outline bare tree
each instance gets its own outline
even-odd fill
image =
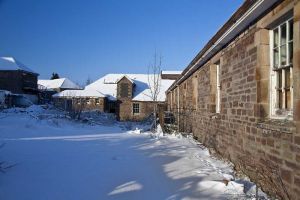
[[[161,86],[161,75],[160,77],[162,62],[162,57],[161,55],[157,55],[156,51],[153,57],[153,61],[149,64],[148,69],[148,84],[150,92],[150,97],[153,104],[154,125],[155,130],[157,127],[157,106],[158,96],[160,92]]]
[[[65,106],[64,105],[66,112],[67,110],[69,114],[72,119],[80,119],[81,117],[81,115],[85,108],[86,104],[85,98],[81,97],[75,93],[78,91],[67,91],[65,95],[64,93],[63,99]]]

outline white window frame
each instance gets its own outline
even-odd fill
[[[138,103],[133,103],[132,106],[132,111],[133,115],[139,115],[140,113],[140,104]]]
[[[289,49],[294,47],[289,45],[291,41],[293,43],[294,39],[290,40],[289,35],[290,37],[290,23],[288,23],[294,19],[290,18],[269,31],[270,39],[270,62],[271,66],[270,73],[270,116],[271,118],[282,119],[292,119],[293,117],[293,77],[293,64],[290,60],[290,53]],[[286,26],[286,64],[281,66],[281,27],[285,24]],[[274,61],[274,30],[278,29],[278,66],[275,66]],[[285,87],[286,83],[285,79],[287,70],[290,70],[290,87],[288,88]],[[287,109],[286,96],[286,90],[290,90],[290,110]],[[282,99],[280,100],[279,92],[278,88],[279,82],[279,77],[280,73],[281,71],[281,87]],[[279,108],[279,103],[281,100],[282,108]]]
[[[216,113],[220,113],[221,109],[221,83],[220,78],[221,74],[220,67],[220,63],[219,61],[216,65]]]

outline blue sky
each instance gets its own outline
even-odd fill
[[[163,70],[183,70],[207,42],[242,3],[244,0],[25,0],[0,0],[0,56],[13,56],[40,74],[40,78],[50,78],[52,72],[57,72],[62,77],[68,77],[77,82],[84,83],[89,76],[93,81],[107,73],[147,73],[147,68],[153,56],[155,50],[163,56]]]

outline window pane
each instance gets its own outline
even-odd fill
[[[281,35],[280,42],[281,40],[281,45],[286,44],[287,40],[287,32],[286,28],[287,30],[286,24],[285,22],[282,26],[281,24]]]
[[[293,42],[291,42],[293,41],[289,42],[289,61],[291,65],[293,62]]]
[[[287,60],[286,51],[286,46],[288,45],[283,45],[282,47],[281,45],[280,52],[281,56],[280,54],[281,60],[281,66],[286,65],[286,58]]]
[[[290,20],[289,23],[289,30],[290,28],[289,33],[289,40],[293,40],[293,20]]]
[[[288,90],[286,92],[286,108],[290,110],[291,108],[291,92],[292,91]]]
[[[279,43],[279,32],[277,27],[275,30],[274,28],[274,42],[273,40],[274,44],[274,47],[277,47]]]
[[[279,109],[282,109],[283,108],[282,101],[282,97],[283,95],[281,90],[279,90],[278,93],[278,103]]]
[[[286,88],[290,88],[290,69],[286,69],[285,72],[286,78],[285,76],[285,81],[286,83],[285,84]]]
[[[281,91],[282,87],[282,71],[280,71],[282,70],[278,71],[278,89],[280,89]]]
[[[274,51],[273,55],[274,63],[274,67],[277,68],[279,64],[279,55],[278,48],[276,48],[272,51]]]

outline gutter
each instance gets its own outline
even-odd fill
[[[237,36],[257,19],[261,16],[276,3],[280,2],[282,0],[258,0],[254,1],[248,0],[243,4],[211,39],[205,46],[197,55],[182,73],[180,78],[175,81],[166,92],[167,93],[171,91],[189,77],[193,73],[207,62],[211,58],[223,48],[227,45]],[[232,25],[228,28],[226,27],[232,23]],[[218,37],[223,31],[224,33]],[[238,15],[238,19],[235,19],[237,16]]]

